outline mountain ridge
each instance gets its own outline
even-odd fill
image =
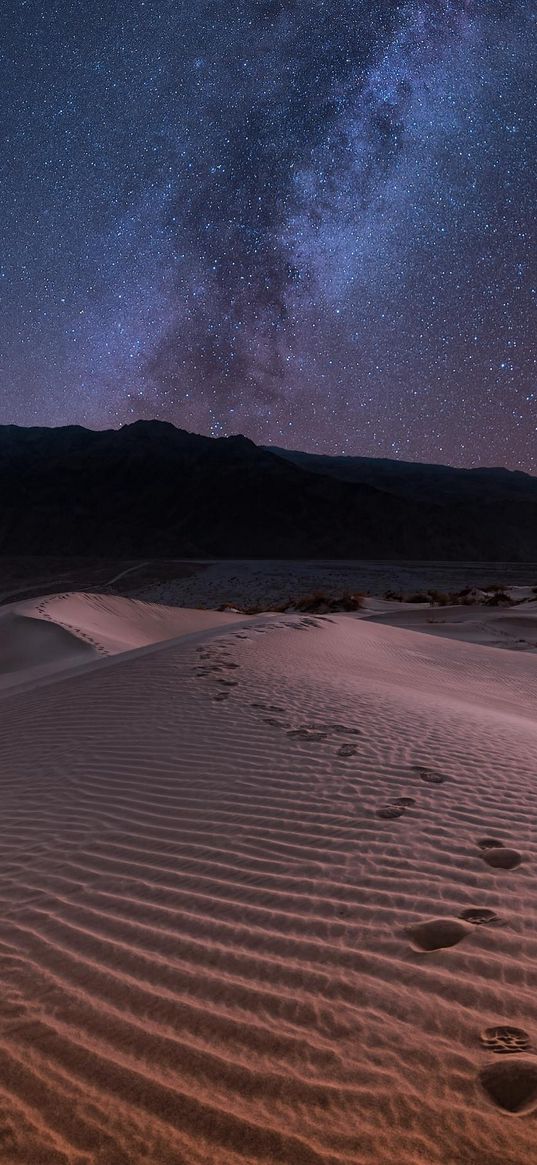
[[[518,471],[487,469],[470,470],[385,459],[327,457],[258,445],[242,435],[214,438],[177,429],[170,422],[140,420],[119,429],[91,430],[78,425],[55,428],[0,426],[0,554],[116,555],[170,557],[356,558],[537,561],[537,479]]]

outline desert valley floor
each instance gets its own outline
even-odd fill
[[[348,615],[244,615],[152,607],[124,599],[63,595],[3,609],[3,643],[24,670],[4,675],[0,695],[0,1159],[9,1165],[526,1165],[537,1159],[537,847],[537,616],[531,603],[512,638],[519,650],[504,650],[506,612],[493,612],[499,628],[452,638],[453,628],[411,626]],[[40,666],[31,666],[37,641]]]

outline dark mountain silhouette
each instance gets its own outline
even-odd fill
[[[126,557],[302,557],[537,561],[537,478],[504,470],[463,470],[374,459],[325,457],[259,447],[242,436],[214,439],[191,434],[159,421],[140,421],[121,429],[97,432],[74,426],[56,429],[0,427],[0,553]]]
[[[511,471],[501,467],[493,468],[458,469],[441,465],[347,456],[329,456],[305,453],[272,447],[272,452],[308,471],[331,476],[343,481],[373,485],[377,488],[387,490],[409,498],[423,499],[425,491],[431,491],[436,501],[474,499],[481,498],[489,502],[493,497],[537,499],[537,479],[520,471]]]

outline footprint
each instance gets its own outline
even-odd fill
[[[272,712],[280,713],[284,714],[285,709],[280,706],[272,705],[260,702],[252,702],[251,707],[262,710]]]
[[[377,817],[388,820],[396,819],[404,815],[405,811],[405,807],[394,804],[389,804],[377,810]]]
[[[300,728],[288,730],[287,735],[292,738],[298,738],[312,743],[323,741],[327,738],[327,734],[323,732],[318,732],[310,730],[304,727],[298,727]]]
[[[482,851],[480,855],[483,860],[493,869],[511,870],[519,866],[523,860],[521,855],[516,850],[502,847],[489,849]]]
[[[456,945],[471,933],[470,925],[454,918],[443,918],[425,922],[408,929],[407,933],[411,939],[415,948],[421,951],[430,952]]]
[[[229,692],[219,692],[213,696],[213,700],[220,702],[224,701],[228,699],[230,694]]]
[[[398,806],[405,808],[415,806],[416,802],[414,798],[410,797],[403,796],[399,797],[390,799],[389,805]]]
[[[439,785],[444,783],[447,779],[445,775],[421,765],[414,766],[414,771],[420,778],[420,779],[429,784]]]
[[[324,723],[317,721],[310,721],[308,722],[304,722],[300,727],[305,730],[309,731],[318,732],[322,732],[327,736],[329,732],[329,726]]]
[[[350,744],[344,744],[337,750],[337,754],[339,757],[346,758],[353,756],[357,753],[357,746]]]
[[[239,681],[231,679],[225,678],[220,678],[216,681],[221,685],[228,687],[233,687],[238,686]]]
[[[480,1083],[490,1100],[500,1108],[512,1114],[530,1112],[537,1106],[537,1059],[526,1058],[488,1064],[479,1074]]]
[[[352,727],[347,726],[343,724],[336,723],[334,724],[328,724],[327,728],[338,734],[345,735],[356,735],[354,736],[362,735],[362,730]]]
[[[494,911],[486,908],[470,907],[462,911],[459,917],[475,926],[485,925],[500,926],[504,926],[504,920],[499,917]]]
[[[279,720],[274,717],[264,717],[263,722],[271,726],[279,728],[284,728],[286,729],[290,727],[289,722]]]
[[[529,1035],[524,1029],[508,1026],[500,1025],[484,1029],[480,1034],[480,1040],[486,1049],[499,1054],[511,1054],[531,1050],[531,1043]]]
[[[478,840],[477,844],[480,849],[485,850],[497,848],[503,848],[504,843],[497,839],[485,837]]]

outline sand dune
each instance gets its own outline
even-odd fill
[[[370,617],[374,620],[395,627],[416,631],[464,642],[522,651],[537,651],[537,602],[531,602],[511,608],[490,608],[478,605],[432,608],[428,606],[411,609],[407,603],[402,609],[394,610],[394,604],[382,603],[383,609]],[[374,600],[371,605],[372,610],[380,606],[382,601]]]
[[[534,1160],[537,1071],[535,788],[537,672],[534,658],[345,617],[260,619],[210,631],[22,692],[4,693],[0,701],[0,898],[0,1100],[3,1161],[54,1165],[525,1165]]]
[[[95,652],[91,645],[60,625],[36,619],[16,611],[9,610],[4,613],[0,611],[0,676],[6,677],[36,669],[54,669],[74,663],[87,661],[95,657]]]
[[[156,605],[118,596],[72,592],[52,595],[16,603],[0,608],[0,688],[16,682],[54,674],[69,667],[145,647],[158,642],[177,638],[207,629],[236,622],[238,616],[214,611],[188,610]]]

